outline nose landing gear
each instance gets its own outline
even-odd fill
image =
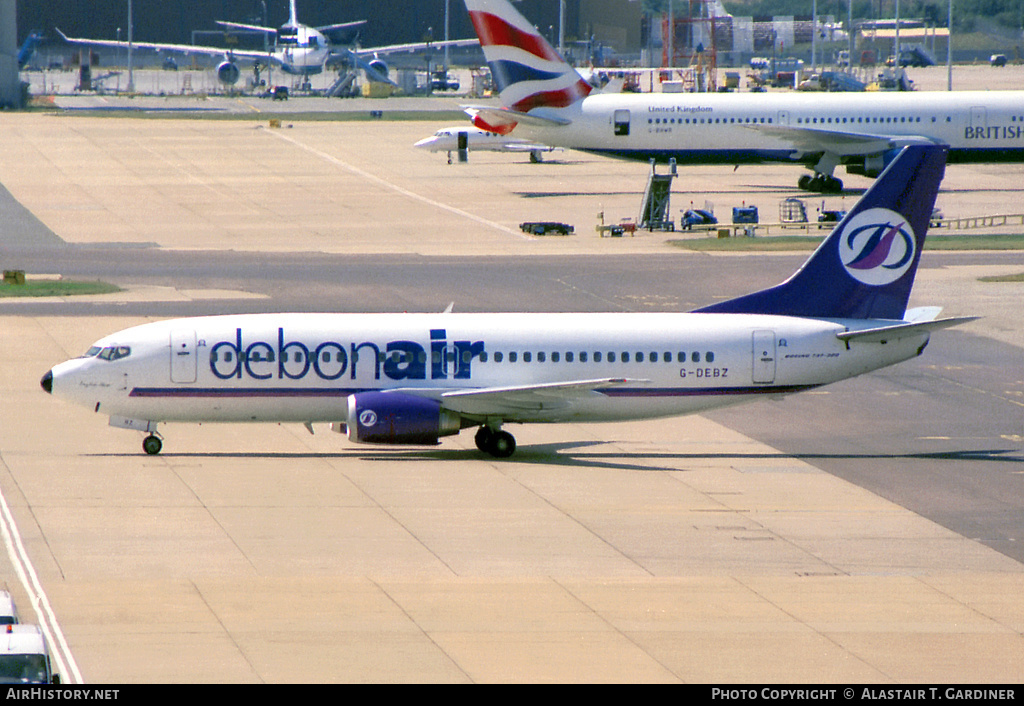
[[[145,438],[143,442],[143,449],[147,455],[158,455],[162,449],[162,441],[156,434],[151,434]]]

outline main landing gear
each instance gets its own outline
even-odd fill
[[[476,433],[475,438],[475,442],[479,450],[497,458],[506,458],[511,456],[515,452],[516,444],[514,437],[510,433],[497,429],[493,429],[487,426],[481,426]]]
[[[803,190],[819,193],[830,194],[834,194],[841,193],[843,189],[843,183],[840,179],[827,175],[816,172],[813,176],[806,174],[801,176],[798,181],[798,187]]]

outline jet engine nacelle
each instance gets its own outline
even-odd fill
[[[439,437],[457,434],[461,427],[461,419],[459,415],[441,407],[440,403],[431,399],[400,393],[376,392],[362,392],[348,396],[347,433],[351,441],[362,443],[401,444],[437,444]]]
[[[368,66],[386,80],[389,75],[389,68],[386,62],[378,58],[376,58],[368,62]]]
[[[862,162],[848,165],[846,171],[853,174],[859,174],[873,178],[878,177],[885,168],[897,157],[901,149],[893,149],[880,154],[865,156]]]
[[[236,64],[228,60],[225,60],[217,66],[216,71],[217,78],[222,84],[233,85],[240,79],[240,69]]]

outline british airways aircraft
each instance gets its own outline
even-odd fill
[[[906,310],[937,191],[944,172],[946,150],[939,146],[906,147],[794,276],[778,286],[686,313],[555,313],[257,314],[188,318],[144,324],[102,337],[81,357],[54,366],[40,381],[45,391],[108,416],[110,425],[146,432],[144,451],[157,454],[163,445],[156,429],[162,422],[294,422],[307,424],[330,422],[353,442],[385,444],[436,444],[440,438],[475,426],[477,448],[498,458],[512,455],[516,440],[503,427],[510,424],[632,420],[683,415],[722,406],[811,389],[920,356],[933,332],[971,319],[937,318],[938,308]]]
[[[540,143],[622,158],[708,164],[795,162],[811,168],[813,174],[802,174],[797,185],[804,190],[832,193],[842,191],[842,182],[832,174],[841,163],[849,172],[874,177],[908,144],[949,145],[949,162],[1024,162],[1024,91],[984,91],[888,93],[883,92],[816,94],[780,92],[759,93],[597,94],[507,0],[466,0],[466,5],[500,94],[501,107],[466,106],[475,125],[493,132],[515,132]]]

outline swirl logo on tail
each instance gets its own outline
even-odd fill
[[[867,285],[880,286],[894,282],[904,275],[914,262],[916,251],[916,240],[913,230],[905,218],[898,213],[884,208],[873,208],[858,214],[845,224],[839,242],[839,257],[847,273],[856,280]]]

